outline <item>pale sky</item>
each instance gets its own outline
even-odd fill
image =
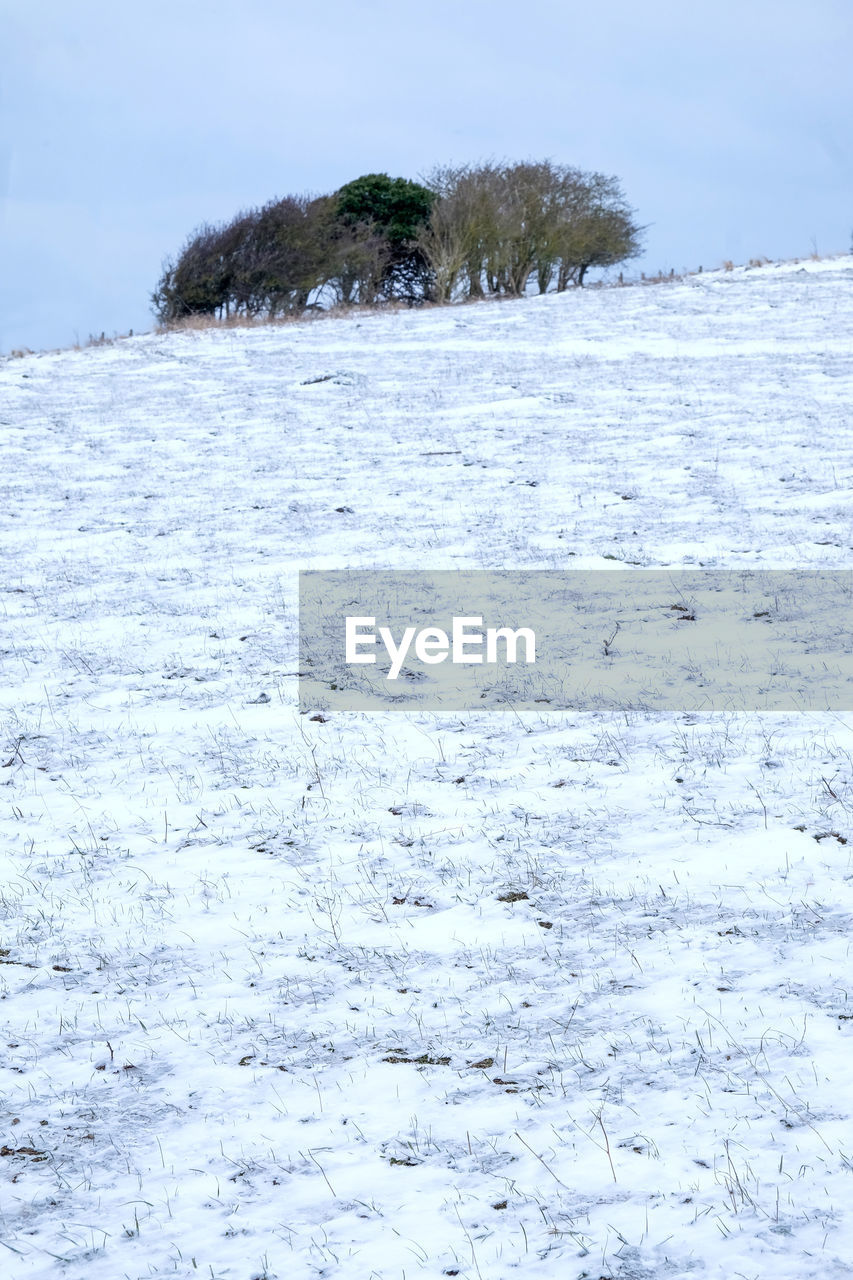
[[[150,0],[130,6],[111,0],[0,0],[0,193],[2,200],[0,275],[0,348],[66,346],[93,333],[151,329],[150,298],[165,256],[176,251],[192,228],[291,192],[327,193],[366,171],[416,178],[438,162],[545,158],[617,175],[647,232],[647,252],[631,271],[709,267],[762,255],[775,259],[847,251],[853,234],[853,5],[850,0],[696,0],[692,3],[558,0],[428,0],[328,0],[318,7],[281,0]]]

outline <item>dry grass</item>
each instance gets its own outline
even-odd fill
[[[668,271],[661,269],[657,274],[648,276],[643,273],[641,275],[641,283],[646,284],[651,284],[674,283],[682,281],[689,272],[676,273],[674,267]]]
[[[87,339],[83,342],[76,340],[71,349],[76,351],[96,347],[111,346],[118,342],[133,338],[134,334],[133,329],[129,329],[126,333],[122,333],[114,332],[110,337],[103,331],[98,335],[90,333]]]
[[[352,316],[362,314],[393,313],[411,310],[410,306],[403,301],[393,300],[377,304],[336,304],[323,308],[310,308],[297,314],[287,314],[274,317],[264,316],[249,316],[242,314],[221,317],[209,314],[196,314],[159,324],[155,331],[159,333],[200,331],[212,329],[248,329],[290,325]],[[420,310],[452,305],[448,303],[421,302],[416,305]]]

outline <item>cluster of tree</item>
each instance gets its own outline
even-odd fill
[[[430,176],[430,188],[437,197],[428,223],[420,229],[418,243],[431,268],[433,297],[444,302],[457,296],[480,297],[485,293],[521,296],[534,275],[540,292],[582,284],[589,268],[610,266],[638,255],[641,232],[616,178],[546,162],[436,169]]]
[[[330,302],[372,304],[397,298],[409,303],[524,294],[534,277],[540,292],[582,285],[589,268],[610,266],[638,255],[641,231],[616,179],[545,161],[437,168],[420,183],[383,174],[366,175],[323,197],[291,196],[239,214],[228,224],[200,227],[189,238],[175,260],[167,262],[151,302],[163,323],[195,314],[269,316],[298,313]]]

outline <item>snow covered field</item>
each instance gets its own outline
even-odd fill
[[[835,715],[694,716],[493,711],[467,715],[298,714],[296,679],[296,571],[309,568],[534,568],[675,567],[850,568],[853,506],[853,258],[695,276],[678,283],[262,328],[142,336],[110,346],[0,362],[3,441],[0,788],[0,1275],[17,1277],[410,1280],[456,1275],[472,1279],[830,1278],[853,1274],[853,962],[853,719]]]

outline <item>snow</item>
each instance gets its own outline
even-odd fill
[[[340,567],[512,569],[667,567],[850,569],[853,258],[837,258],[501,303],[134,338],[108,346],[0,362],[0,416],[4,429],[0,806],[0,1239],[4,1276],[106,1279],[166,1276],[277,1280],[439,1278],[835,1277],[853,1273],[850,940],[853,923],[853,721],[838,713],[642,714],[636,710],[299,715],[296,671],[297,571]]]

